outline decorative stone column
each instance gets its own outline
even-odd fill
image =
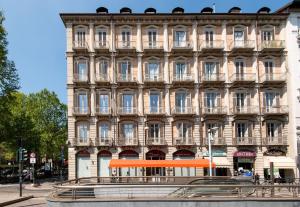
[[[137,57],[138,61],[138,77],[137,77],[138,79],[138,83],[142,83],[143,82],[143,78],[141,77],[143,77],[142,64],[142,57],[143,55],[139,53],[137,56],[138,58]]]
[[[165,88],[165,107],[166,113],[169,117],[171,113],[170,110],[170,93],[169,95],[170,91],[169,93],[170,86],[168,85],[166,85]]]
[[[138,110],[139,116],[143,116],[144,114],[144,110],[143,112],[144,107],[143,102],[143,86],[141,85],[139,85],[138,92]]]
[[[112,22],[111,21],[110,28],[110,34],[111,32],[110,37],[110,42],[111,40],[110,45],[110,49],[113,53],[114,52],[116,51],[115,46],[115,41],[116,37],[115,32],[115,24]]]
[[[169,51],[168,36],[168,25],[169,24],[165,23],[163,25],[163,36],[164,40],[163,41],[164,51],[167,52]]]
[[[195,83],[199,83],[200,82],[199,78],[198,63],[198,53],[194,53],[194,66],[193,64],[194,77]]]
[[[227,27],[227,23],[228,22],[224,21],[222,23],[222,39],[224,43],[224,50],[227,51],[228,51],[227,38],[227,30],[226,25]]]
[[[96,97],[95,99],[96,95],[95,93],[95,89],[93,86],[90,93],[90,106],[91,116],[95,116],[95,103]]]
[[[94,25],[95,24],[91,23],[89,25],[89,48],[90,52],[94,52]]]
[[[67,45],[66,52],[69,53],[67,52],[72,52],[73,50],[73,27],[72,23],[67,23],[66,26],[66,41]]]
[[[142,52],[142,38],[141,27],[141,23],[137,23],[137,50],[138,52]]]
[[[165,54],[164,59],[164,72],[163,70],[164,74],[164,81],[166,84],[170,83],[169,76],[169,54]]]
[[[195,89],[195,111],[197,116],[201,115],[200,114],[200,110],[199,112],[200,107],[199,98],[199,84],[196,84],[195,87],[194,91]]]
[[[198,48],[197,35],[197,21],[194,21],[192,27],[192,33],[193,47],[193,51],[196,52],[197,52]]]
[[[95,56],[94,54],[90,54],[90,65],[89,70],[90,82],[91,84],[95,84]]]

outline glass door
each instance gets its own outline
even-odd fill
[[[123,112],[126,113],[132,113],[133,111],[133,95],[129,94],[124,94],[123,97]]]
[[[157,46],[156,37],[157,39],[157,31],[153,30],[149,30],[148,33],[148,44],[149,48],[156,48]]]
[[[204,70],[206,80],[213,80],[215,75],[216,75],[216,63],[214,62],[206,62],[205,65],[205,72]]]
[[[78,96],[78,112],[82,114],[88,113],[88,103],[87,94],[83,93],[81,95],[81,92]]]
[[[100,113],[102,113],[107,114],[109,111],[109,96],[106,94],[100,94],[99,99],[100,107],[99,105]]]
[[[158,113],[159,111],[159,94],[155,93],[150,93],[150,112],[153,113]]]
[[[239,31],[234,31],[234,43],[235,47],[244,47],[244,31],[237,30]]]
[[[176,31],[175,34],[175,47],[185,47],[186,45],[186,32],[184,31]]]
[[[235,62],[236,74],[236,80],[243,80],[245,79],[244,74],[244,62],[240,60],[238,60]]]
[[[106,40],[107,37],[106,36],[106,31],[99,31],[98,34],[98,46],[101,47],[105,47],[107,46],[106,43],[107,45]]]
[[[176,66],[176,80],[184,80],[184,78],[185,78],[187,74],[186,73],[186,67],[185,63],[180,63],[180,62],[178,63],[177,61]]]
[[[213,48],[214,44],[213,45],[214,41],[214,36],[213,31],[209,30],[205,31],[205,39],[206,47],[211,48]]]
[[[184,93],[176,93],[176,112],[180,113],[184,113],[186,110],[186,94]]]
[[[148,65],[149,77],[151,81],[155,81],[159,79],[159,64],[157,63],[149,63]]]
[[[127,48],[125,47],[130,47],[130,31],[123,31],[122,34],[122,47]]]

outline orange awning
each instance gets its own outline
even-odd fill
[[[185,160],[128,160],[112,159],[110,162],[109,167],[112,168],[136,167],[191,167],[208,168],[209,166],[209,160],[205,159]],[[212,163],[212,167],[216,167],[215,163]]]

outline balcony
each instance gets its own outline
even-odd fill
[[[205,41],[200,42],[200,50],[203,52],[216,51],[214,52],[218,51],[222,51],[224,48],[224,42],[223,40],[219,40],[207,41],[203,40]]]
[[[225,82],[225,74],[223,73],[214,73],[210,74],[204,74],[200,77],[202,78],[202,83],[213,83],[217,82],[217,83],[221,82]]]
[[[192,107],[174,107],[172,111],[172,114],[175,115],[191,115],[195,114],[194,108]]]
[[[137,81],[135,77],[131,77],[133,76],[129,74],[118,74],[117,79],[118,82],[128,82],[130,83],[135,82]]]
[[[83,51],[87,51],[88,49],[88,43],[85,41],[73,41],[73,50]]]
[[[172,81],[175,82],[194,82],[194,78],[193,74],[189,73],[182,73],[180,74],[174,74],[173,77]]]
[[[148,52],[161,50],[165,49],[163,47],[163,41],[146,41],[144,42],[143,43],[143,50],[146,51],[150,51]]]
[[[158,115],[165,115],[165,112],[164,107],[147,107],[146,109],[145,107],[145,112],[143,112],[147,115],[155,115],[153,116]]]
[[[167,145],[166,141],[165,141],[164,137],[148,137],[146,143],[148,146],[162,146]]]
[[[89,79],[87,74],[85,75],[75,73],[73,77],[74,84],[75,83],[87,83]]]
[[[137,108],[135,107],[119,107],[118,110],[118,114],[121,115],[137,115]]]
[[[151,75],[149,74],[145,74],[144,77],[144,82],[147,83],[160,83],[158,82],[162,83],[164,82],[163,75],[162,73],[159,73],[155,75],[151,74]]]
[[[284,83],[286,82],[286,78],[287,78],[285,73],[266,73],[261,76],[260,77],[260,82],[264,84],[279,84]]]
[[[224,137],[212,137],[212,139],[211,143],[213,146],[222,145],[226,145],[226,141]],[[207,136],[205,139],[204,137],[203,144],[206,146],[208,146],[208,142],[209,138]]]
[[[195,144],[193,139],[192,136],[188,136],[190,137],[174,137],[174,145],[177,146],[184,146],[193,145]]]
[[[92,145],[92,141],[91,138],[83,137],[76,137],[74,141],[74,145],[77,146],[90,146]]]
[[[193,48],[193,44],[189,41],[174,41],[172,46],[172,50],[192,50]]]
[[[254,115],[259,113],[259,107],[257,106],[236,106],[232,108],[231,109],[231,113],[237,115],[252,115],[252,114]]]
[[[262,41],[261,46],[261,51],[265,52],[280,51],[284,49],[285,47],[285,41],[281,40],[273,40],[269,41]]]
[[[113,141],[112,138],[108,137],[100,137],[96,138],[96,146],[111,146],[113,145]]]
[[[105,116],[110,115],[111,115],[111,107],[96,106],[95,110],[95,114],[98,115],[102,116],[101,115]]]
[[[247,84],[253,82],[255,82],[256,78],[256,74],[254,73],[235,73],[230,77],[230,81],[234,83],[235,84],[245,84],[245,83]]]
[[[274,137],[266,137],[263,139],[264,143],[264,145],[276,146],[277,145],[287,145],[287,138],[282,136],[278,136]]]
[[[262,108],[262,113],[265,115],[275,115],[288,114],[289,110],[287,105],[279,105],[277,106],[267,106]]]
[[[90,110],[89,107],[73,107],[73,115],[81,116],[85,116],[90,114]]]
[[[256,145],[256,141],[255,137],[237,137],[233,139],[233,145],[238,145],[242,146],[251,145]]]
[[[102,73],[96,73],[95,76],[95,82],[98,83],[108,83],[110,82],[110,78],[108,74]]]
[[[227,113],[227,107],[223,106],[215,106],[213,107],[206,107],[202,108],[202,113],[205,115],[226,115]]]
[[[137,146],[138,144],[138,138],[136,137],[129,138],[127,137],[120,137],[120,139],[118,141],[118,145],[121,146]]]
[[[95,41],[94,43],[94,47],[95,51],[104,51],[109,50],[110,46],[109,47],[109,42],[107,41]]]
[[[117,46],[116,48],[120,50],[135,50],[136,48],[136,42],[134,41],[119,41],[117,42]]]
[[[240,52],[253,51],[255,47],[255,41],[251,40],[239,40],[241,41],[236,40],[234,42],[233,40],[231,44],[230,45],[230,50],[233,52]]]

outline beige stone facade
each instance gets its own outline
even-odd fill
[[[240,167],[254,171],[263,177],[266,172],[266,159],[272,156],[291,157],[288,133],[289,121],[288,117],[287,84],[288,67],[285,60],[287,53],[285,49],[285,26],[287,14],[209,14],[205,13],[193,14],[111,14],[96,13],[92,14],[61,14],[66,30],[67,49],[66,53],[67,67],[68,117],[69,169],[69,179],[84,176],[107,176],[107,159],[194,159],[207,158],[209,129],[213,128],[212,134],[213,156],[217,166],[216,175],[233,175]],[[294,176],[294,169],[283,167],[285,176]],[[140,175],[140,172],[130,171],[130,175]],[[196,173],[202,175],[207,173],[201,170]],[[167,173],[159,171],[154,173],[163,175]]]

